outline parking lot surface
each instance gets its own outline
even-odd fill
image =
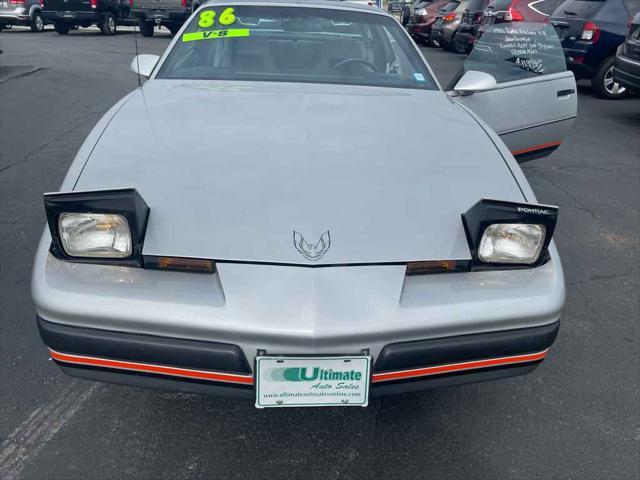
[[[555,238],[563,260],[569,295],[560,334],[547,360],[531,375],[494,382],[376,399],[365,409],[310,409],[256,410],[251,402],[147,390],[75,380],[63,375],[47,358],[46,350],[38,336],[29,286],[33,253],[45,222],[42,192],[56,191],[81,142],[102,114],[116,101],[137,86],[128,68],[134,53],[134,37],[130,30],[113,37],[102,37],[96,29],[81,29],[63,37],[49,31],[38,35],[23,27],[0,33],[0,173],[0,478],[48,479],[195,478],[417,478],[529,479],[533,478],[638,479],[640,431],[639,350],[640,230],[640,98],[612,101],[595,99],[587,88],[580,88],[578,119],[570,136],[553,155],[522,166],[541,202],[560,206],[560,217]],[[445,86],[464,58],[437,50],[423,50]],[[371,135],[387,135],[392,143],[394,128],[410,128],[419,143],[422,125],[404,125],[401,118],[372,120]],[[171,39],[166,33],[138,40],[140,53],[161,53]]]

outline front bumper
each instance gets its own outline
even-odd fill
[[[433,361],[423,356],[420,361],[389,364],[382,362],[390,345],[411,342],[429,342],[542,327],[558,323],[565,298],[564,278],[559,258],[553,242],[549,249],[551,260],[536,268],[527,269],[406,276],[404,265],[349,266],[325,268],[306,268],[294,266],[218,263],[216,274],[195,274],[103,265],[79,264],[58,260],[49,253],[50,237],[45,230],[34,262],[32,293],[38,316],[53,325],[113,333],[112,345],[125,335],[229,345],[240,350],[244,362],[251,364],[258,351],[274,354],[360,354],[365,350],[373,357],[375,374],[408,369],[422,369],[448,362],[490,359],[530,353],[540,355],[553,341],[542,342],[535,348],[517,348],[511,351],[476,350],[472,357],[441,357]],[[196,365],[168,355],[164,349],[154,357],[137,355],[123,358],[122,349],[85,349],[86,342],[58,343],[43,335],[46,344],[58,353],[155,364],[162,366],[218,371],[218,364],[212,360]],[[57,359],[70,373],[100,380],[155,386],[162,379],[163,388],[184,389],[185,379],[166,378],[126,373],[122,369],[100,368]],[[426,388],[437,385],[516,374],[510,367],[509,372],[475,371],[455,380],[445,380],[439,376],[390,382],[376,387],[376,391]],[[194,387],[197,391],[229,389],[205,380],[205,386]],[[517,366],[522,374],[543,357],[534,357]],[[235,368],[231,372],[251,377],[251,370]],[[233,390],[252,387],[232,385]]]
[[[254,379],[247,360],[238,346],[234,345],[65,326],[38,318],[38,326],[43,342],[49,346],[51,358],[69,375],[100,381],[161,389],[249,398],[254,398]],[[548,325],[522,329],[390,344],[384,347],[375,362],[371,382],[371,395],[374,396],[470,383],[519,375],[533,371],[546,355],[557,334],[559,321]]]

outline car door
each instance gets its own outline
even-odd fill
[[[576,84],[573,74],[567,70],[563,51],[556,33],[552,26],[541,23],[514,22],[490,26],[475,45],[464,64],[464,73],[450,93],[451,97],[477,114],[498,134],[517,159],[521,161],[546,156],[559,146],[570,129],[577,115],[577,95]]]

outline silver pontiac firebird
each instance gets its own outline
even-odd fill
[[[343,2],[315,0],[303,1],[219,0],[202,5],[177,34],[163,56],[138,55],[131,70],[148,80],[105,114],[81,146],[59,192],[44,194],[47,223],[35,260],[32,287],[40,333],[52,359],[69,375],[115,383],[252,398],[257,407],[326,406],[366,406],[372,396],[488,380],[531,372],[545,358],[557,332],[566,293],[561,265],[552,237],[559,209],[538,203],[517,162],[546,155],[559,145],[576,116],[576,86],[552,26],[519,22],[497,25],[485,31],[450,89],[442,89],[420,51],[395,19],[380,9]]]

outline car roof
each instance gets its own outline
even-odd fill
[[[375,6],[371,6],[357,3],[346,0],[208,0],[201,6],[208,6],[218,4],[251,5],[278,6],[309,7],[358,11],[389,16],[387,12]]]

